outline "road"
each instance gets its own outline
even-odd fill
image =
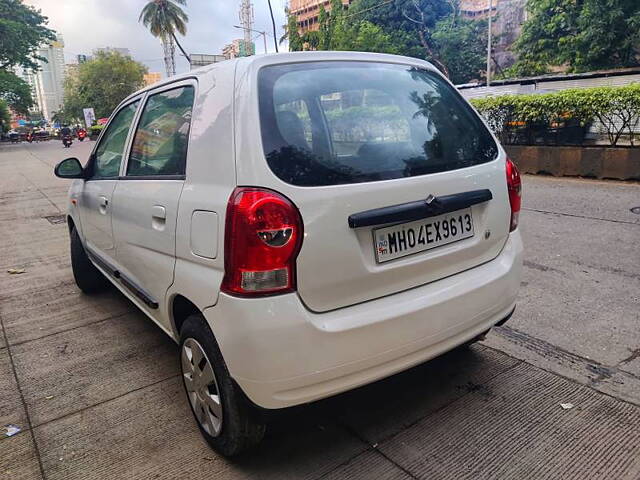
[[[178,374],[177,347],[115,290],[91,297],[80,294],[74,284],[69,266],[67,225],[54,222],[65,211],[67,182],[52,177],[53,164],[71,154],[85,160],[93,143],[75,144],[69,152],[54,143],[0,146],[0,425],[15,424],[23,429],[15,437],[0,437],[0,478],[22,479],[215,478],[315,479],[320,478],[434,479],[485,478],[639,479],[640,473],[640,216],[629,211],[640,204],[640,184],[526,176],[524,180],[524,208],[520,221],[526,249],[525,271],[518,308],[510,322],[468,351],[457,351],[391,378],[328,400],[288,411],[275,421],[266,440],[254,451],[232,462],[216,456],[200,437],[183,394]],[[23,274],[8,274],[10,268],[25,269]],[[575,407],[563,410],[560,403],[572,403]]]

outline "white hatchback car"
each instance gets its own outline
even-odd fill
[[[521,190],[519,173],[476,112],[428,62],[398,56],[344,52],[311,52],[249,57],[215,64],[162,82],[130,95],[114,112],[84,167],[73,157],[55,167],[58,177],[76,179],[70,187],[68,220],[73,271],[78,287],[88,294],[111,282],[179,344],[184,387],[200,429],[213,448],[230,456],[261,440],[265,430],[262,410],[293,406],[327,397],[399,372],[478,338],[512,314],[521,277],[522,243],[517,227]]]

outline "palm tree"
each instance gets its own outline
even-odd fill
[[[186,0],[150,0],[143,8],[139,17],[140,22],[149,29],[152,35],[160,39],[163,45],[165,56],[165,63],[167,76],[175,75],[175,44],[181,51],[190,63],[190,58],[178,40],[175,33],[176,31],[184,36],[186,33],[186,25],[188,21],[188,16],[181,7],[180,5],[186,5]]]

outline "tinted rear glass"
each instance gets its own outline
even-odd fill
[[[496,158],[498,151],[494,140],[477,116],[453,88],[433,73],[418,68],[391,64],[360,62],[317,62],[264,67],[259,74],[259,95],[262,141],[267,161],[274,174],[288,183],[303,186],[318,186],[395,179],[452,170],[488,162]]]

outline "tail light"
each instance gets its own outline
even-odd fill
[[[222,284],[222,291],[237,296],[256,296],[294,291],[296,287],[295,262],[301,246],[303,229],[301,217],[297,209],[288,199],[273,191],[258,188],[238,187],[233,192],[227,205],[225,240],[225,274]]]
[[[513,231],[518,227],[519,215],[521,207],[522,187],[520,174],[515,164],[507,157],[506,164],[506,170],[507,186],[511,210],[510,231]]]

